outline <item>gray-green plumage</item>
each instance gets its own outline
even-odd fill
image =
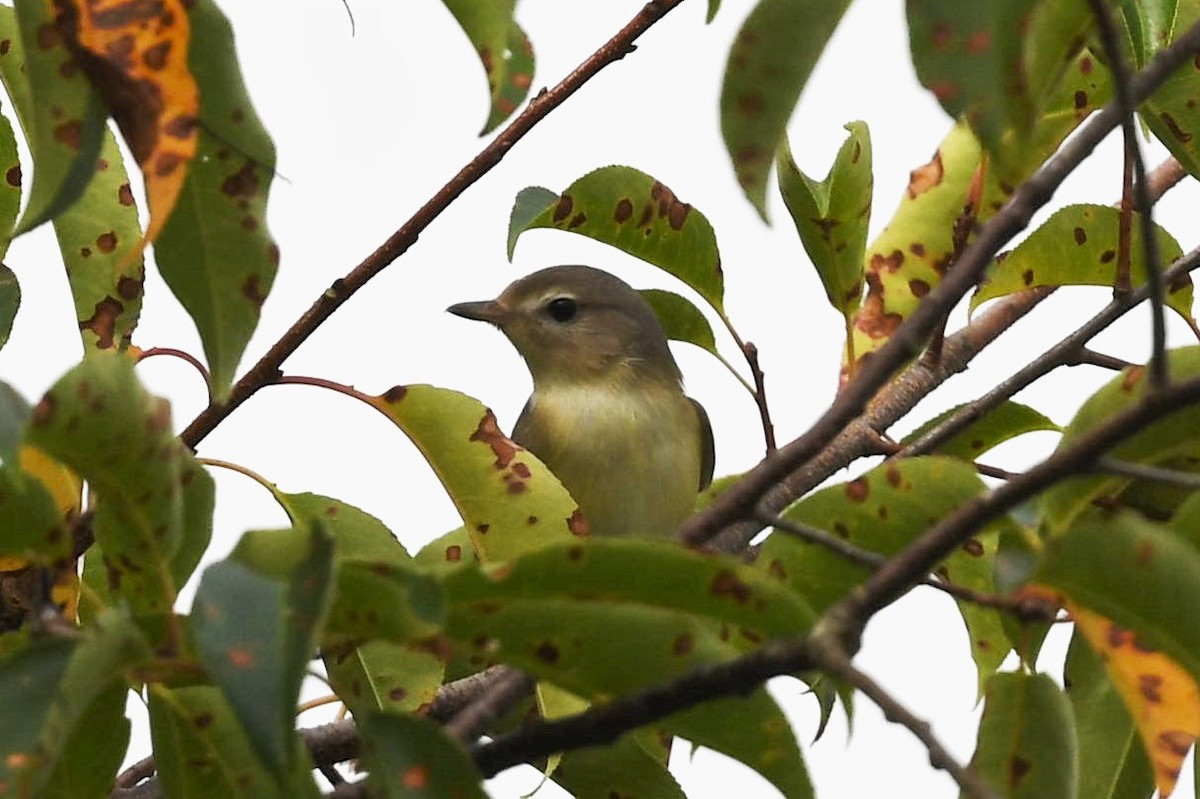
[[[525,359],[533,376],[534,390],[514,428],[513,439],[533,452],[550,467],[580,504],[593,535],[669,536],[692,510],[698,492],[710,484],[714,462],[711,426],[702,406],[684,394],[680,374],[655,313],[637,291],[611,274],[587,266],[560,266],[541,270],[510,285],[495,301],[456,304],[447,310],[463,317],[491,322],[501,329]]]

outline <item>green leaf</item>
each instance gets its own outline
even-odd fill
[[[488,82],[491,106],[488,119],[481,134],[488,133],[501,123],[524,101],[533,78],[534,60],[532,48],[526,35],[513,19],[515,0],[500,0],[480,3],[473,0],[442,0],[470,40],[484,68]]]
[[[863,261],[870,217],[873,183],[871,142],[868,128],[864,122],[851,122],[845,126],[849,134],[839,151],[825,179],[819,182],[808,177],[795,164],[786,135],[781,143],[776,157],[777,175],[782,195],[805,250],[817,271],[830,304],[845,316],[851,315],[860,305],[863,287]]]
[[[160,274],[196,324],[210,368],[215,401],[226,399],[236,368],[258,322],[260,310],[272,286],[279,259],[278,249],[267,230],[266,203],[275,164],[274,146],[250,102],[234,54],[236,50],[228,21],[211,0],[198,0],[188,10],[191,33],[188,60],[200,92],[198,144],[177,203],[154,247]]]
[[[976,750],[970,764],[1006,799],[1042,799],[1046,797],[1076,797],[1079,778],[1077,759],[1078,746],[1070,704],[1053,680],[1046,674],[998,673],[988,682]]]
[[[5,264],[0,264],[0,349],[6,344],[10,336],[21,299],[20,287],[15,274]]]
[[[554,205],[558,202],[558,195],[551,190],[538,186],[529,186],[519,191],[514,201],[514,205],[510,215],[507,242],[507,260],[512,261],[517,239],[541,213]]]
[[[1015,523],[1003,528],[1000,533],[995,563],[995,579],[997,592],[1007,594],[1018,589],[1031,580],[1040,556],[1040,540],[1032,530]],[[1023,621],[1005,612],[1001,618],[1007,636],[1023,665],[1031,669],[1036,665],[1041,648],[1052,624],[1045,621]]]
[[[63,516],[50,493],[39,480],[23,471],[16,461],[0,465],[0,536],[0,556],[13,556],[48,565],[67,557],[71,554],[72,543],[63,524]]]
[[[894,555],[928,528],[932,520],[942,518],[986,489],[971,465],[936,455],[885,463],[852,481],[812,493],[787,510],[785,517],[825,531],[858,546],[888,556]],[[756,564],[803,595],[818,612],[830,606],[870,575],[868,568],[857,565],[819,545],[804,542],[780,530],[773,533],[761,548]],[[975,535],[937,567],[937,574],[948,581],[991,595],[995,590],[993,567],[1000,523]],[[980,685],[999,667],[1010,647],[997,612],[972,603],[957,602],[970,636],[971,652],[979,673]]]
[[[536,228],[554,228],[580,234],[610,245],[656,266],[682,280],[719,312],[723,311],[723,278],[715,235],[708,220],[689,204],[680,201],[671,189],[649,175],[627,166],[609,166],[591,172],[571,184],[559,197],[551,199],[538,214],[517,229],[517,209],[525,217],[531,209],[523,205],[541,198],[539,194],[527,194],[523,202],[520,195],[510,225],[510,251],[521,232]]]
[[[30,414],[30,405],[8,382],[0,381],[0,463],[11,463],[16,459],[23,429]]]
[[[115,594],[140,613],[170,612],[177,590],[192,570],[211,533],[213,493],[211,479],[197,464],[193,455],[172,433],[169,403],[148,393],[138,382],[131,359],[114,353],[96,352],[58,381],[40,401],[30,420],[25,439],[78,474],[89,483],[95,504],[93,532],[105,555],[108,581]]]
[[[254,533],[248,534],[230,559],[210,566],[203,575],[194,604],[192,619],[199,658],[215,684],[220,687],[255,749],[277,776],[285,775],[295,764],[298,756],[293,729],[296,702],[307,665],[316,649],[316,638],[329,597],[333,564],[333,543],[319,524],[312,524],[306,532],[295,531],[290,561],[272,564],[271,572],[256,570]]]
[[[131,725],[125,713],[129,691],[126,685],[120,682],[113,684],[98,695],[83,713],[63,747],[64,757],[60,757],[46,785],[38,795],[43,799],[107,799],[112,792],[115,778],[125,757],[130,737]]]
[[[218,690],[210,686],[198,686],[169,689],[153,683],[149,688],[150,727],[157,771],[164,795],[177,799],[204,799],[209,796],[237,799],[315,799],[319,793],[304,760],[280,780],[262,763],[226,700]]]
[[[423,547],[414,557],[416,563],[425,567],[440,567],[448,566],[453,568],[464,562],[478,562],[471,539],[465,527],[459,527],[433,540]]]
[[[408,565],[385,561],[343,561],[338,564],[336,593],[321,639],[322,646],[338,649],[352,645],[363,639],[382,639],[401,644],[429,637],[439,632],[445,615],[445,607],[440,587],[433,578]]]
[[[1148,426],[1110,450],[1108,455],[1116,459],[1145,464],[1158,464],[1172,458],[1200,454],[1200,407],[1194,406],[1174,413]],[[1116,499],[1132,482],[1130,478],[1103,474],[1091,474],[1070,478],[1055,485],[1042,495],[1042,508],[1045,521],[1055,533],[1067,528],[1075,517],[1088,508],[1095,499]],[[1085,401],[1067,428],[1059,444],[1059,449],[1071,446],[1094,427],[1141,401],[1147,389],[1145,367],[1135,366],[1125,370]],[[1168,372],[1173,383],[1200,375],[1200,347],[1189,347],[1169,351]]]
[[[334,690],[357,718],[374,711],[405,713],[416,712],[430,705],[435,699],[445,673],[445,662],[430,652],[382,640],[373,640],[346,651],[324,651],[323,656],[327,673]]]
[[[61,762],[85,754],[66,747],[96,734],[96,729],[82,726],[98,712],[109,717],[111,725],[104,730],[118,740],[129,732],[125,724],[113,718],[124,706],[111,695],[118,692],[124,700],[127,669],[145,663],[150,657],[150,648],[137,626],[119,610],[104,614],[101,623],[82,628],[77,639],[37,642],[0,663],[0,704],[6,709],[6,723],[0,726],[0,782],[17,796],[41,796],[47,782],[63,786],[81,777],[74,766]],[[112,769],[107,776],[111,779],[124,752],[114,753],[111,743],[86,747],[88,756]]]
[[[448,737],[440,725],[423,717],[386,714],[370,714],[359,720],[363,741],[362,761],[369,774],[370,795],[382,799],[442,799],[447,796],[468,799],[487,799],[481,785],[482,779],[462,747]]]
[[[1117,277],[1119,210],[1108,206],[1092,205],[1073,205],[1059,210],[1014,249],[996,261],[971,299],[969,307],[973,310],[986,300],[1041,286],[1084,285],[1113,286]],[[1167,285],[1166,304],[1186,320],[1192,321],[1193,287],[1189,276]],[[1136,219],[1132,223],[1130,241],[1130,276],[1133,286],[1144,284],[1147,274],[1140,225]],[[1181,247],[1170,234],[1156,224],[1155,229],[1163,267],[1182,255]]]
[[[553,780],[576,797],[605,797],[609,796],[632,797],[644,796],[656,799],[686,799],[686,796],[664,762],[642,747],[636,736],[630,734],[603,748],[592,747],[564,752],[560,763],[553,773]]]
[[[659,320],[668,339],[690,343],[718,356],[714,334],[708,321],[697,307],[685,298],[672,292],[654,289],[644,289],[639,292],[651,306]]]
[[[7,117],[0,116],[0,174],[4,175],[0,181],[0,259],[6,254],[11,240],[9,232],[13,229],[20,209],[22,174],[15,135],[11,124]],[[0,31],[12,29],[11,11],[0,12]],[[4,75],[5,61],[13,57],[11,51],[5,56],[0,56],[0,77]],[[7,313],[8,296],[5,292],[4,297],[5,309],[3,313]],[[11,312],[15,314],[15,305]],[[13,290],[6,288],[6,293]],[[11,327],[11,319],[7,326]],[[3,339],[7,339],[7,331]]]
[[[786,125],[817,60],[849,4],[849,0],[760,0],[742,25],[731,48],[725,70],[720,101],[721,130],[736,176],[747,197],[763,218],[767,220],[766,193],[769,171],[776,152],[784,138]]]
[[[361,398],[382,412],[412,440],[435,471],[464,520],[476,553],[485,561],[499,561],[553,542],[574,540],[582,518],[576,504],[554,476],[535,456],[503,436],[491,411],[476,400],[458,392],[425,385],[396,386],[381,396]]]
[[[1194,101],[1196,81],[1194,68],[1184,67],[1172,74],[1140,108],[1141,117],[1154,135],[1193,177],[1200,176],[1200,112]],[[1195,0],[1171,0],[1173,2],[1121,3],[1127,21],[1134,21],[1134,12],[1139,24],[1131,25],[1135,30],[1133,49],[1138,66],[1142,66],[1160,50],[1171,43],[1200,19],[1200,3]]]
[[[1024,142],[1036,116],[1030,90],[1043,76],[1026,74],[1023,52],[1030,14],[1038,0],[1003,0],[987,3],[962,3],[955,0],[907,0],[907,15],[913,61],[919,79],[935,96],[950,116],[957,118],[965,115],[987,150],[995,156],[1004,156],[1003,138],[1008,135]]]
[[[1119,693],[1109,678],[1102,662],[1077,632],[1072,637],[1067,656],[1064,675],[1067,696],[1071,703],[1079,747],[1079,796],[1101,799],[1144,799],[1154,791],[1154,775],[1132,719]]]
[[[933,453],[972,461],[1001,443],[1026,433],[1038,431],[1062,431],[1061,427],[1040,412],[1026,405],[1007,400],[977,419],[935,449]],[[945,420],[959,412],[964,406],[960,405],[943,412],[923,424],[902,439],[901,444],[906,445],[918,440]]]
[[[464,569],[446,575],[445,586],[453,607],[446,632],[478,667],[498,658],[592,701],[599,701],[677,676],[701,664],[724,661],[756,647],[766,637],[802,633],[816,618],[805,602],[771,577],[730,558],[700,555],[666,541],[605,539],[552,547],[528,554],[498,568]],[[788,796],[811,796],[807,773],[789,726],[770,696],[761,687],[747,696],[707,703],[662,721],[663,729],[734,757],[754,768]]]
[[[1200,555],[1190,543],[1181,539],[1166,528],[1129,511],[1112,514],[1090,513],[1079,517],[1065,533],[1048,541],[1034,580],[1066,594],[1072,601],[1137,634],[1140,649],[1161,651],[1175,661],[1195,679],[1200,680],[1200,618],[1179,611],[1200,601]]]
[[[6,55],[0,58],[0,77],[15,105],[32,154],[35,177],[26,208],[14,235],[26,232],[65,211],[80,197],[91,178],[99,155],[107,120],[106,110],[83,71],[74,67],[74,57],[56,30],[52,5],[39,0],[16,0],[14,8],[0,9],[0,37],[9,42]]]
[[[412,560],[400,542],[381,520],[365,511],[336,499],[308,492],[295,494],[286,493],[272,487],[273,493],[288,514],[293,524],[298,526],[310,521],[320,521],[336,541],[336,556],[339,561],[355,559],[406,564]]]

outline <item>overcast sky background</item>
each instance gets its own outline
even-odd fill
[[[513,266],[505,260],[506,221],[516,192],[533,183],[557,190],[596,167],[624,163],[650,173],[707,216],[717,232],[726,278],[726,307],[744,339],[758,343],[780,443],[800,435],[833,397],[842,341],[841,318],[829,308],[776,191],[771,192],[772,227],[765,226],[739,191],[720,140],[717,105],[726,52],[751,3],[727,0],[713,25],[704,25],[705,3],[690,0],[643,36],[635,53],[607,69],[533,131],[425,232],[415,247],[352,300],[285,364],[286,373],[322,376],[375,394],[399,383],[431,383],[464,391],[488,403],[509,430],[531,387],[527,372],[508,342],[494,330],[443,313],[455,301],[490,298],[516,277],[556,263],[588,263],[612,271],[637,286],[689,291],[651,266],[579,236],[536,230],[521,238]],[[479,150],[487,111],[485,78],[467,40],[439,0],[350,0],[356,34],[339,0],[217,1],[232,20],[249,91],[277,146],[279,177],[271,192],[269,223],[282,251],[281,270],[242,368],[248,367],[327,286],[358,263]],[[292,492],[316,491],[356,505],[383,519],[411,551],[459,523],[453,507],[413,446],[377,413],[343,396],[305,386],[264,389],[203,442],[200,455],[242,463]],[[952,123],[912,75],[901,0],[859,0],[847,15],[814,74],[790,126],[793,152],[802,170],[823,177],[852,119],[866,120],[872,133],[876,174],[872,237],[890,218],[912,169],[927,161]],[[858,664],[926,719],[964,762],[973,750],[978,711],[965,631],[949,599],[920,589],[872,622]],[[886,723],[870,703],[860,699],[853,738],[838,711],[823,740],[811,746],[816,706],[796,682],[779,681],[773,688],[793,718],[819,797],[957,796],[952,780],[928,766],[927,755],[906,730]],[[20,279],[25,298],[12,339],[0,354],[0,374],[34,400],[80,357],[73,311],[49,226],[14,242],[7,261]],[[1087,289],[1059,293],[892,432],[900,435],[951,404],[974,398],[1107,303],[1108,291]],[[522,0],[517,13],[538,54],[534,89],[557,82],[641,8],[635,1]],[[717,439],[717,475],[743,471],[760,460],[763,448],[754,402],[711,356],[687,345],[674,345],[690,391],[710,410]],[[219,486],[214,558],[224,557],[245,529],[287,524],[266,491],[240,475],[213,470]],[[752,772],[713,753],[677,751],[674,770],[690,797],[773,796],[775,791]],[[189,319],[156,275],[149,275],[137,344],[202,351]],[[1109,375],[1086,366],[1054,375],[1018,397],[1062,423]],[[180,430],[204,405],[199,378],[183,363],[157,357],[138,368],[153,390],[170,398]],[[1112,203],[1120,190],[1119,142],[1112,136],[1054,201]],[[1159,219],[1187,250],[1197,245],[1195,185],[1173,191],[1160,206]],[[1140,310],[1096,340],[1095,348],[1132,360],[1146,359],[1148,315]],[[1054,436],[1034,433],[995,451],[988,461],[1017,470],[1054,446]],[[496,797],[527,795],[541,779],[533,769],[516,769],[489,785]],[[1048,644],[1045,667],[1058,678],[1065,638]],[[1187,330],[1170,319],[1173,344],[1189,344]],[[717,336],[729,360],[739,361],[730,340]],[[1187,775],[1176,796],[1194,795]],[[1148,147],[1151,165],[1162,159],[1161,148]],[[130,759],[147,754],[143,737]]]

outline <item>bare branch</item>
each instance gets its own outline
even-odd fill
[[[1200,489],[1200,474],[1125,461],[1110,457],[1100,457],[1092,465],[1092,471],[1140,480],[1148,480],[1191,491]]]
[[[536,682],[522,671],[508,667],[498,667],[499,674],[483,692],[451,717],[445,726],[447,733],[464,744],[470,744],[486,731],[494,721],[530,694]]]

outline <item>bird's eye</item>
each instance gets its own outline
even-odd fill
[[[570,297],[557,297],[546,304],[547,313],[556,321],[562,323],[568,322],[576,315],[578,307],[576,300]]]

